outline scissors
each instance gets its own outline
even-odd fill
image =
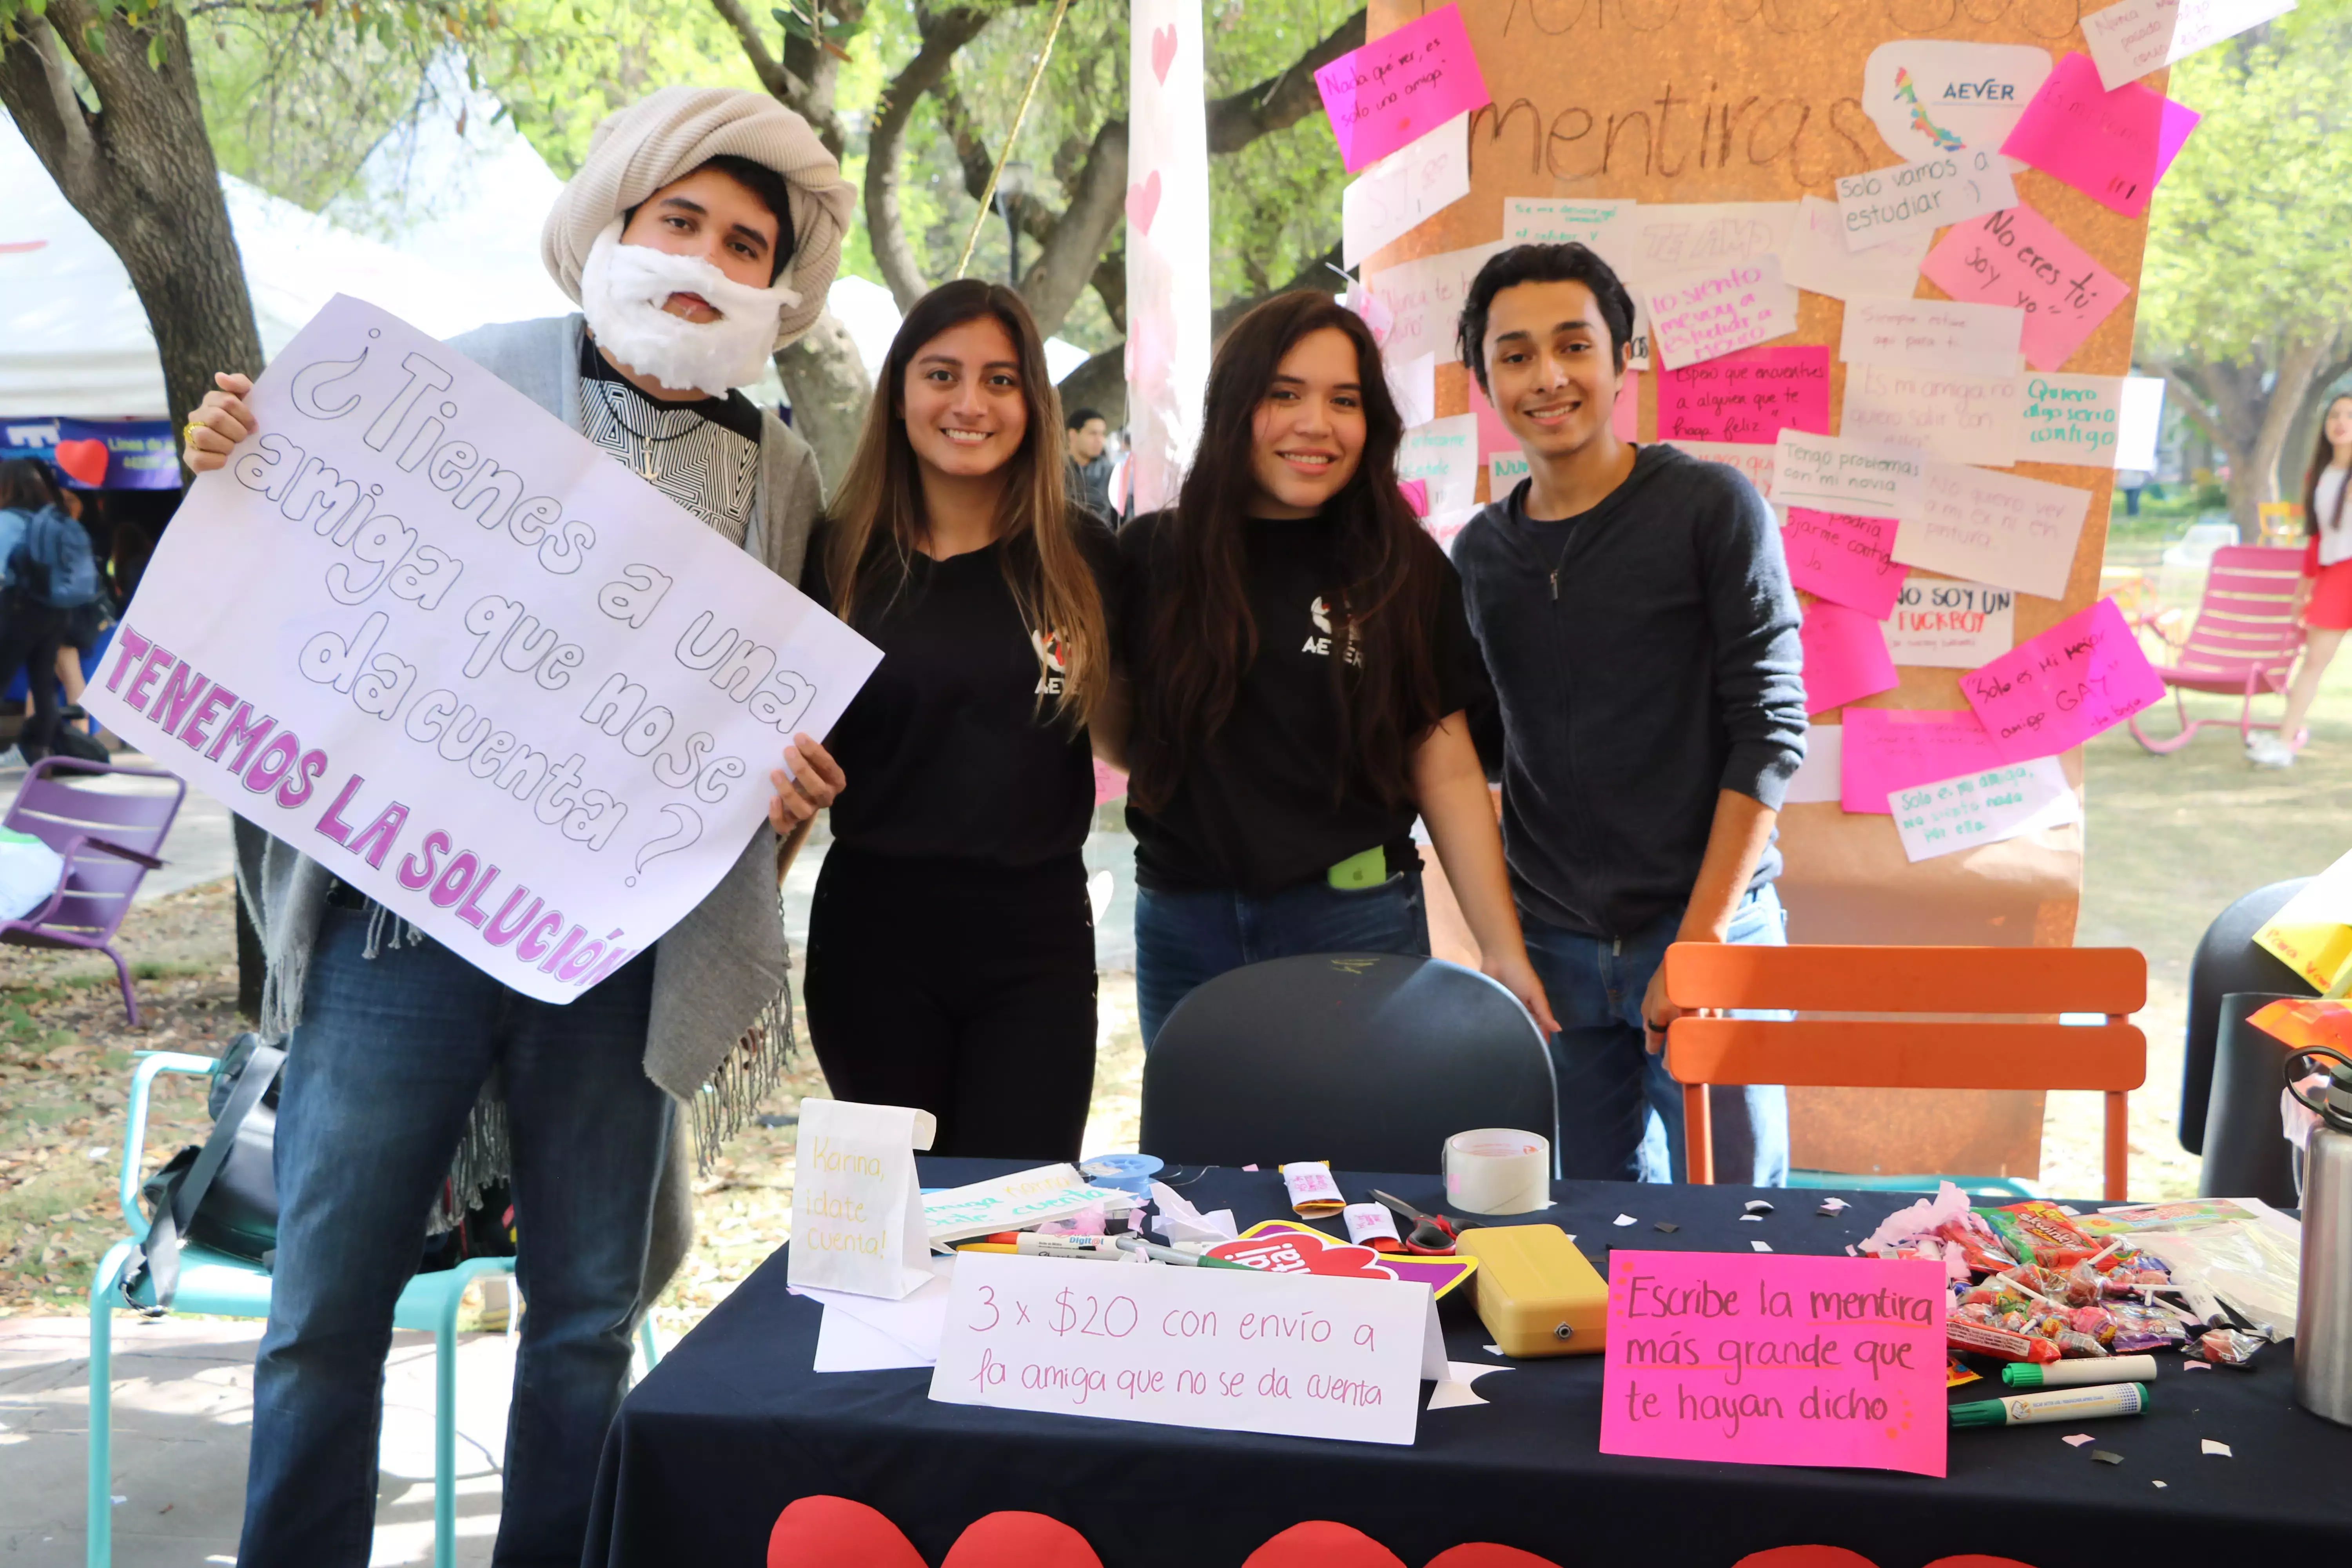
[[[1426,1214],[1387,1194],[1374,1190],[1372,1196],[1397,1215],[1412,1222],[1412,1229],[1402,1241],[1407,1252],[1427,1256],[1452,1256],[1456,1250],[1456,1225],[1446,1215]]]

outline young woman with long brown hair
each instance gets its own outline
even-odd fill
[[[1130,824],[1138,843],[1137,994],[1147,1047],[1183,994],[1219,973],[1265,958],[1346,950],[1427,954],[1429,940],[1412,823],[1422,817],[1491,974],[1552,1029],[1548,1003],[1528,959],[1508,889],[1499,834],[1465,711],[1485,700],[1486,687],[1454,571],[1399,492],[1394,467],[1402,425],[1383,381],[1379,348],[1361,321],[1324,295],[1296,293],[1271,300],[1234,324],[1219,345],[1207,384],[1201,443],[1174,509],[1137,520],[1121,532],[1124,663],[1134,687]]]
[[[2352,625],[2352,519],[2346,516],[2347,477],[2352,477],[2352,395],[2334,396],[2327,405],[2305,483],[2303,499],[2308,536],[2300,595],[2300,613],[2305,630],[2305,650],[2288,691],[2285,711],[2276,732],[2258,731],[2247,742],[2247,758],[2258,767],[2291,767],[2300,745],[2299,734],[2322,678]]]
[[[938,1117],[934,1152],[1036,1159],[1077,1158],[1091,1091],[1096,1037],[1096,978],[1091,911],[1080,852],[1095,806],[1088,728],[1116,702],[1101,583],[1115,564],[1109,533],[1065,496],[1062,419],[1036,327],[1018,295],[1002,286],[964,279],[934,289],[911,310],[895,338],[852,464],[813,548],[808,592],[884,650],[884,661],[827,740],[856,789],[838,798],[812,911],[804,993],[814,1050],[837,1097],[919,1107]]]

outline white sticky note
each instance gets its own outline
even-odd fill
[[[1504,247],[1497,242],[1407,261],[1392,268],[1364,272],[1362,287],[1391,318],[1382,344],[1384,357],[1409,361],[1429,353],[1439,364],[1459,362],[1456,328],[1470,283],[1485,262]]]
[[[1740,471],[1768,500],[1771,498],[1777,449],[1771,445],[1700,440],[1676,437],[1663,444],[1671,445],[1697,459],[1725,464]]]
[[[2105,468],[2116,468],[2124,433],[2126,379],[2123,377],[2030,372],[2018,379],[2028,460]]]
[[[1598,248],[1603,233],[1635,212],[1639,204],[1630,199],[1569,200],[1507,198],[1504,209],[1504,238],[1508,245],[1580,243]]]
[[[1954,152],[1998,149],[2054,68],[2053,51],[2037,44],[1983,44],[1915,37],[1881,43],[1866,58],[1863,74],[1862,106],[1897,156],[1916,159]]]
[[[1783,804],[1839,803],[1842,799],[1842,755],[1843,728],[1839,725],[1809,725],[1806,733],[1806,752],[1796,774],[1790,779]]]
[[[2013,647],[2016,590],[1990,584],[1955,580],[1914,572],[1906,579],[1884,629],[1889,654],[1897,666],[1973,669]]]
[[[2084,489],[1960,465],[1930,463],[1915,512],[1899,528],[1891,555],[1895,562],[1956,577],[1996,584],[2052,599],[2063,597],[2091,495]]]
[[[1421,479],[1427,484],[1431,515],[1475,506],[1478,472],[1476,416],[1467,413],[1432,421],[1405,432],[1400,446],[1397,461],[1398,478],[1402,480]]]
[[[2006,468],[2027,456],[2026,394],[2015,375],[1981,376],[1906,365],[1862,363],[1849,364],[1843,388],[1839,431],[1843,437],[1918,448],[1940,461]]]
[[[1914,291],[1918,268],[1927,254],[1928,241],[1923,237],[1893,240],[1859,252],[1847,246],[1837,204],[1808,195],[1801,198],[1799,215],[1781,256],[1783,279],[1800,289],[1843,300],[1864,297],[1900,298]]]
[[[1929,459],[1915,449],[1813,436],[1783,428],[1777,437],[1772,498],[1778,505],[1808,507],[1852,515],[1900,519],[1913,514],[1919,505]]]
[[[1914,863],[2079,820],[2079,805],[2053,756],[1890,792],[1894,819],[1907,858]]]
[[[1431,422],[1435,416],[1435,354],[1425,353],[1410,361],[1385,360],[1384,378],[1399,414],[1402,426],[1408,430]]]
[[[1643,296],[1651,324],[1653,354],[1670,369],[1678,369],[1794,332],[1798,321],[1796,291],[1782,280],[1778,256],[1768,254],[1703,271],[1672,275],[1646,286]]]
[[[1636,302],[1634,361],[1637,369],[1650,367],[1650,326],[1644,293],[1653,283],[1679,274],[1703,271],[1780,252],[1794,226],[1799,205],[1792,202],[1765,203],[1646,204],[1635,207],[1601,231],[1592,247],[1611,264]]]
[[[1466,111],[1371,165],[1342,190],[1343,263],[1349,268],[1470,192]]]
[[[2294,8],[2294,0],[2124,0],[2083,16],[2080,24],[2092,58],[2108,92]]]
[[[1989,147],[1937,155],[1838,179],[1836,186],[1841,220],[1848,247],[1860,251],[1895,241],[1915,242],[1929,239],[1941,227],[2016,205],[2018,201],[2007,161]]]
[[[1887,364],[1950,374],[2013,378],[2020,371],[2024,312],[2019,308],[1941,300],[1856,299],[1845,305],[1838,357],[1853,363]]]

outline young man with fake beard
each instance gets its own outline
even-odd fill
[[[491,1181],[511,1180],[527,1312],[517,1357],[496,1563],[577,1564],[604,1435],[625,1389],[633,1330],[677,1267],[691,1233],[678,1105],[691,1106],[705,1152],[748,1117],[788,1049],[787,956],[777,897],[778,842],[830,801],[844,781],[824,750],[803,734],[785,752],[769,818],[715,889],[656,944],[566,1007],[510,992],[277,839],[239,866],[240,892],[260,926],[269,966],[262,1032],[289,1045],[274,1152],[280,1209],[269,1324],[258,1353],[246,1516],[238,1559],[247,1568],[362,1568],[371,1555],[384,1360],[397,1297],[415,1267],[446,1180],[461,1202]],[[451,344],[548,409],[778,575],[796,584],[822,490],[806,443],[738,392],[823,310],[855,196],[804,121],[758,92],[670,88],[606,120],[542,230],[543,258],[583,314],[483,327]],[[184,432],[191,468],[217,469],[255,429],[247,376],[223,374]]]

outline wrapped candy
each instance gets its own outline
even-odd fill
[[[2233,1329],[2214,1329],[2200,1335],[2190,1349],[2190,1353],[2198,1356],[2213,1365],[2240,1368],[2246,1367],[2253,1355],[2268,1342],[2259,1335]]]

